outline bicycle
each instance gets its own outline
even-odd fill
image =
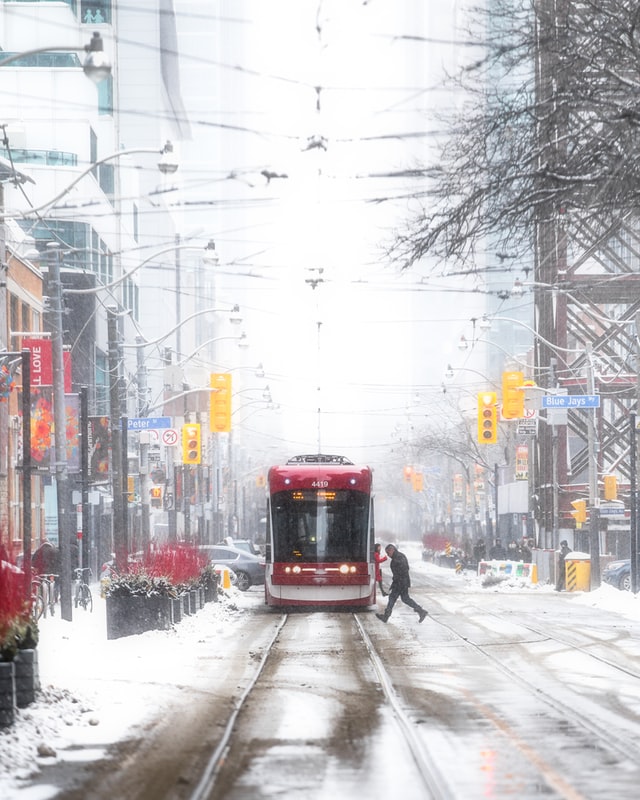
[[[88,573],[90,579],[92,573],[90,568],[87,567],[83,568],[74,568],[74,584],[75,588],[74,595],[74,605],[76,608],[79,606],[86,610],[92,612],[93,605],[92,594],[89,585],[85,582],[84,577],[85,573]]]
[[[56,578],[59,576],[52,574],[35,575],[32,581],[32,603],[33,615],[36,621],[47,616],[47,610],[53,617],[55,613],[56,591]]]

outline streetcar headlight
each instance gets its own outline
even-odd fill
[[[356,479],[352,477],[349,482],[350,482],[351,485],[355,485],[357,481],[356,480]]]
[[[351,565],[349,569],[349,570],[352,574],[356,572],[356,567],[353,565]]]
[[[349,571],[349,566],[345,564],[344,564],[340,566],[339,570],[341,574],[347,574]]]
[[[291,572],[291,567],[287,566],[286,566],[284,571],[288,574]]]
[[[292,570],[294,574],[298,574],[301,572],[301,568],[299,565],[295,565],[292,569]]]

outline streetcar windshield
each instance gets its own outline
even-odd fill
[[[296,490],[276,493],[271,502],[273,529],[273,556],[275,561],[284,562],[312,562],[367,561],[367,547],[369,496],[359,492],[347,490]]]

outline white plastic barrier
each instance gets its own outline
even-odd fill
[[[506,560],[490,560],[488,561],[480,561],[478,565],[478,576],[491,575],[521,578],[529,581],[532,583],[537,583],[537,567],[535,563],[529,563]]]

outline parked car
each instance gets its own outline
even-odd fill
[[[236,548],[258,556],[262,555],[260,550],[250,539],[235,539],[231,537],[226,537],[220,544]]]
[[[260,556],[259,550],[255,547],[252,541],[248,539],[234,539],[229,543],[229,546]]]
[[[606,566],[602,573],[601,577],[603,581],[619,589],[631,591],[630,559],[624,559],[611,562]]]
[[[206,553],[211,563],[229,567],[237,577],[237,588],[245,592],[250,586],[259,585],[264,585],[265,579],[265,562],[263,558],[241,549],[225,545],[202,545],[198,549]]]

